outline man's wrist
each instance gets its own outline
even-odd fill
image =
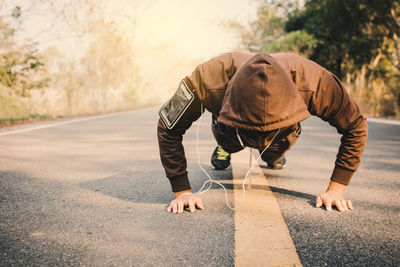
[[[331,180],[328,186],[327,191],[330,190],[334,190],[338,192],[344,193],[346,188],[346,185],[335,181]]]
[[[168,177],[171,184],[172,191],[175,192],[179,192],[187,190],[191,190],[191,188],[187,174],[188,173],[184,173],[184,174],[176,176],[170,177]]]
[[[345,185],[348,185],[355,171],[346,169],[337,165],[336,164],[331,177],[331,180]]]
[[[192,194],[191,190],[182,190],[184,191],[175,192],[174,195],[175,193],[175,198],[176,198],[181,195],[184,194]]]

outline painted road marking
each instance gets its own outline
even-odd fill
[[[86,117],[77,119],[72,119],[70,120],[53,123],[37,126],[20,129],[9,131],[0,132],[0,136],[2,136],[20,133],[32,131],[42,129],[70,124],[88,121],[95,120],[108,117],[113,117],[117,116],[124,115],[134,112],[135,112],[139,111],[137,110],[133,111],[121,112],[116,113]],[[146,109],[142,109],[141,111],[145,111],[146,110],[150,108]]]
[[[241,152],[232,154],[232,171],[234,182],[234,197],[235,207],[240,206],[235,211],[234,219],[235,223],[235,266],[302,266],[292,239],[283,218],[278,204],[260,167],[257,164],[251,174],[252,184],[252,189],[246,191],[245,201],[242,203],[242,184],[236,180],[243,180],[249,166],[249,150],[244,150]]]
[[[367,120],[367,122],[371,122],[378,123],[394,125],[400,125],[400,120],[383,119],[379,118],[372,118],[368,117]]]

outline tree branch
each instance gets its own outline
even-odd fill
[[[391,57],[389,52],[386,50],[381,49],[382,52],[392,64],[392,65],[400,71],[400,64],[396,64],[396,63],[392,57]]]
[[[393,37],[394,42],[396,57],[397,55],[397,61],[399,64],[397,65],[400,65],[400,51],[398,43],[398,37],[395,33]]]

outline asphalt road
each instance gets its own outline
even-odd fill
[[[330,212],[320,209],[312,208],[315,204],[315,195],[324,190],[328,183],[339,144],[340,139],[335,129],[317,118],[311,118],[303,123],[302,136],[294,148],[287,156],[287,168],[280,172],[265,170],[265,174],[279,204],[285,220],[295,244],[300,259],[304,266],[400,266],[400,125],[392,125],[369,122],[369,138],[359,171],[355,173],[351,182],[346,191],[346,196],[353,201],[354,210],[348,213]]]
[[[223,191],[217,187],[202,195],[207,210],[192,214],[174,215],[165,211],[167,204],[173,197],[159,159],[156,132],[157,108],[142,110],[80,120],[67,120],[19,126],[0,130],[0,266],[58,266],[230,266],[234,265],[234,213],[226,207]],[[339,142],[335,129],[318,119],[304,121],[302,137],[287,156],[288,162],[285,170],[273,171],[265,168],[264,172],[281,209],[285,221],[289,229],[303,266],[400,266],[400,180],[400,126],[370,122],[369,139],[360,169],[355,175],[346,195],[354,202],[355,210],[345,214],[313,208],[315,195],[324,190],[329,180]],[[224,180],[232,179],[231,169],[220,172],[213,171],[208,161],[215,144],[210,129],[209,114],[201,122],[199,148],[201,160],[212,175]],[[184,141],[192,186],[197,192],[206,178],[197,165],[196,144],[196,127],[192,127],[184,137]],[[232,201],[232,191],[228,194]]]

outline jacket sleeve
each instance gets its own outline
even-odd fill
[[[218,114],[225,90],[230,78],[234,73],[237,67],[234,63],[234,55],[238,64],[246,59],[250,55],[243,53],[226,53],[213,58],[197,66],[191,75],[185,78],[188,85],[195,90],[196,99],[185,112],[179,123],[172,130],[168,130],[160,119],[158,123],[158,138],[161,162],[165,170],[166,175],[169,179],[172,187],[172,191],[177,192],[190,189],[190,184],[188,179],[187,166],[184,150],[182,143],[183,136],[187,129],[192,125],[193,121],[197,120],[205,109],[201,107],[201,102],[211,112]],[[219,97],[215,97],[216,93],[210,94],[206,93],[211,90],[220,93]]]
[[[172,130],[168,130],[165,126],[163,122],[159,119],[158,128],[158,137],[161,161],[167,176],[171,182],[172,190],[176,192],[190,189],[187,170],[187,164],[182,143],[182,138],[187,129],[191,126],[193,122],[199,118],[205,108],[212,113],[217,114],[219,113],[227,85],[239,66],[253,55],[252,53],[234,52],[223,54],[213,58],[197,66],[193,73],[185,78],[188,85],[195,90],[196,99],[189,108],[188,108],[178,124]],[[204,108],[200,107],[203,102]]]
[[[170,181],[173,193],[185,190],[191,189],[188,177],[187,168],[187,164],[183,146],[182,144],[183,136],[187,129],[191,126],[193,122],[199,118],[203,111],[200,102],[197,97],[196,97],[174,128],[170,130],[166,127],[163,121],[159,118],[157,131],[160,154],[161,161],[167,177]]]
[[[338,133],[342,134],[341,141],[334,168],[331,178],[331,180],[347,185],[350,181],[354,172],[356,171],[360,163],[362,153],[363,153],[368,134],[368,126],[365,118],[361,113],[359,107],[349,95],[337,77],[324,69],[320,76],[317,89],[314,93],[310,101],[309,109],[310,113],[319,117],[326,121],[337,129]]]

